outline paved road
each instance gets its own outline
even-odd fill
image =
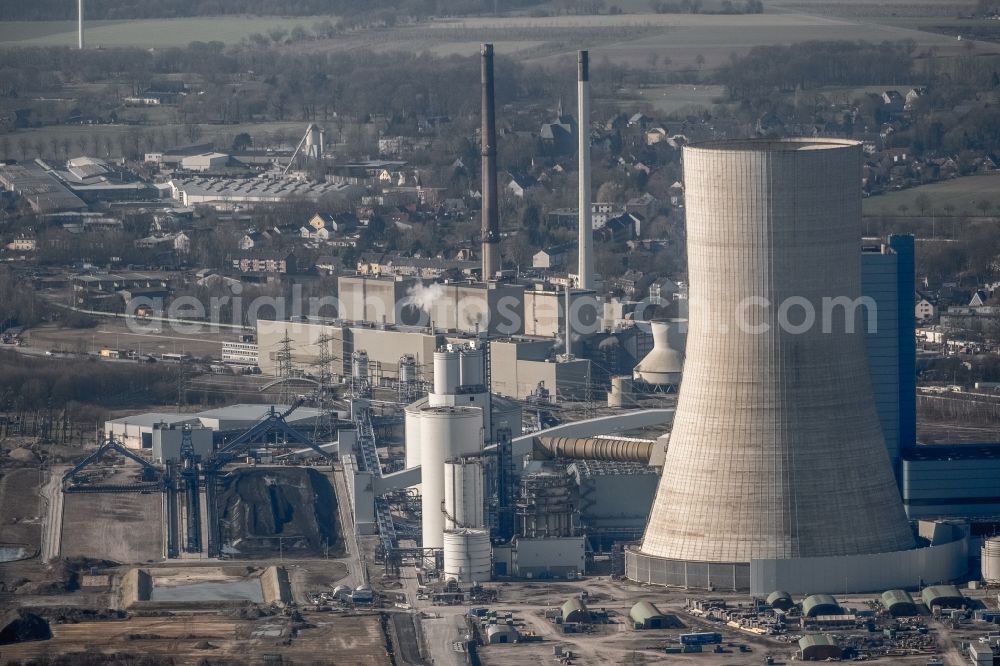
[[[938,644],[941,649],[943,659],[948,666],[964,666],[967,662],[955,644],[950,629],[942,622],[934,621],[928,623],[936,634],[938,638]]]
[[[435,607],[434,613],[440,617],[424,618],[422,624],[426,646],[430,653],[432,663],[436,666],[467,666],[467,657],[465,653],[456,651],[454,647],[456,643],[463,643],[466,637],[465,610],[461,607]]]
[[[360,557],[361,550],[351,509],[350,495],[348,493],[342,466],[338,467],[332,474],[341,532],[345,549],[345,557],[340,559],[348,565],[348,573],[342,583],[354,587],[362,583],[363,568]]]
[[[48,469],[48,477],[46,483],[41,489],[42,498],[46,506],[42,529],[42,562],[49,562],[59,557],[61,549],[61,542],[63,515],[63,502],[64,496],[61,490],[61,479],[68,467],[64,466],[55,466]]]

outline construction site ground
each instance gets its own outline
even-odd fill
[[[86,557],[124,563],[139,563],[160,560],[163,556],[163,495],[159,491],[147,494],[133,493],[68,493],[64,495],[61,546],[61,556],[66,557]]]
[[[0,472],[0,548],[5,549],[10,557],[5,557],[0,559],[19,559],[36,555],[40,550],[44,508],[39,495],[41,472],[36,468],[14,468]]]
[[[3,646],[3,661],[27,660],[55,654],[90,653],[170,656],[177,665],[195,665],[206,659],[230,659],[238,663],[262,663],[270,655],[280,655],[282,659],[294,663],[338,663],[362,666],[386,666],[390,664],[378,615],[336,615],[329,613],[302,613],[304,622],[292,636],[290,618],[279,615],[254,619],[241,619],[235,611],[228,614],[193,613],[182,616],[158,617],[134,617],[121,621],[82,622],[75,624],[52,624],[52,640],[28,642]]]
[[[96,327],[88,330],[62,328],[52,325],[45,325],[29,329],[24,335],[28,348],[48,351],[95,354],[103,348],[139,352],[143,355],[158,356],[163,353],[183,353],[195,358],[211,357],[220,358],[222,342],[238,340],[238,331],[223,329],[219,331],[203,330],[196,332],[182,332],[175,330],[168,324],[163,324],[161,330],[137,325],[129,326],[123,320],[101,317]]]

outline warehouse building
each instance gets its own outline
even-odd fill
[[[783,591],[774,591],[768,595],[766,602],[773,608],[785,611],[790,609],[795,605],[791,595]]]
[[[589,623],[591,619],[589,610],[584,602],[578,597],[570,597],[561,607],[561,618],[563,623]]]
[[[907,591],[900,589],[894,589],[884,592],[881,596],[881,601],[886,610],[894,617],[911,617],[918,614],[918,610],[911,596]]]
[[[338,199],[346,201],[359,197],[363,191],[359,186],[342,183],[317,183],[284,176],[280,177],[236,178],[210,178],[206,177],[176,178],[169,181],[171,197],[186,206],[203,204],[212,205],[219,209],[227,209],[237,205],[249,205],[275,203],[291,200],[301,200],[318,201],[322,199]]]
[[[629,616],[635,629],[659,629],[668,627],[668,617],[662,613],[651,603],[647,601],[639,601],[629,610]]]
[[[840,615],[842,610],[835,598],[827,594],[816,594],[807,597],[803,602],[802,607],[803,616],[811,618],[823,615]]]
[[[262,404],[238,404],[232,406],[190,414],[168,413],[152,413],[138,414],[107,421],[104,425],[105,437],[114,438],[128,448],[152,450],[155,457],[154,441],[160,441],[159,457],[172,452],[175,441],[186,425],[193,430],[203,429],[212,434],[213,443],[216,445],[248,429],[269,413],[273,406]],[[311,428],[322,415],[319,409],[300,407],[286,417],[287,423],[294,428]],[[290,405],[274,405],[275,412],[281,413],[289,409]]]
[[[927,608],[932,610],[936,606],[942,608],[960,608],[966,604],[966,600],[958,589],[953,585],[936,585],[924,588],[921,594],[921,598],[924,604]]]
[[[21,197],[27,202],[35,213],[44,214],[66,211],[81,211],[87,209],[87,204],[72,192],[56,177],[34,162],[14,165],[0,165],[0,185]]]
[[[816,661],[839,660],[843,652],[834,638],[828,634],[808,634],[799,639],[799,645],[802,661]]]

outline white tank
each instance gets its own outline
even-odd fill
[[[460,360],[458,352],[446,350],[434,352],[434,393],[440,395],[451,395],[455,394],[460,383]]]
[[[481,528],[485,526],[484,517],[484,470],[480,459],[458,458],[444,464],[444,495],[445,529],[450,530],[462,528]]]
[[[463,386],[481,386],[485,384],[485,372],[483,350],[479,348],[466,347],[461,350],[460,355],[460,384]]]
[[[417,406],[413,405],[405,407],[404,414],[405,468],[411,468],[421,465],[421,412],[422,405]]]
[[[482,448],[482,413],[480,409],[468,407],[424,407],[420,414],[420,445],[422,476],[421,488],[422,496],[422,524],[423,544],[424,548],[441,548],[443,544],[444,520],[443,508],[445,483],[444,478],[445,461],[465,454],[481,452]]]
[[[633,382],[632,378],[625,376],[614,376],[611,380],[611,390],[608,394],[607,399],[607,403],[609,407],[622,407],[627,404],[632,404]]]
[[[491,577],[491,548],[488,530],[478,529],[461,529],[443,533],[444,549],[443,575],[445,580],[454,580],[460,583],[480,583],[489,581]]]
[[[353,352],[352,357],[352,378],[361,380],[362,379],[367,380],[369,375],[369,359],[366,351],[362,350]]]
[[[990,583],[1000,583],[1000,537],[993,537],[984,541],[981,551],[981,555],[982,579]]]

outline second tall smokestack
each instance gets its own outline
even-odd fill
[[[84,0],[78,0],[78,49],[82,51],[85,47],[84,34]]]
[[[481,53],[482,123],[481,129],[482,213],[482,279],[484,283],[493,277],[500,268],[500,232],[498,214],[497,175],[497,160],[495,110],[493,52],[493,44],[482,44]]]
[[[592,246],[591,176],[590,163],[590,131],[589,53],[585,50],[578,51],[578,159],[579,183],[578,187],[579,221],[578,254],[578,286],[582,289],[594,289]]]

